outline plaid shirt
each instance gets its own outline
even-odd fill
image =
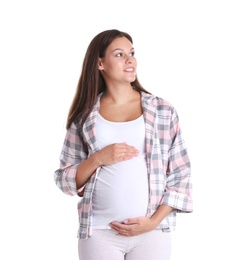
[[[147,165],[149,188],[149,199],[147,213],[149,217],[155,212],[160,204],[165,204],[175,209],[168,214],[156,229],[164,229],[168,231],[175,231],[176,221],[176,214],[179,212],[192,212],[192,195],[191,172],[190,163],[185,143],[182,137],[177,113],[173,106],[163,99],[153,95],[142,92],[141,96],[146,133],[145,144],[146,142]],[[99,149],[95,136],[95,127],[97,116],[100,106],[100,94],[95,106],[82,127],[80,127],[80,122],[72,124],[67,131],[60,157],[60,168],[54,172],[54,178],[57,185],[63,192],[69,195],[74,195],[78,194],[75,178],[77,169],[80,163],[85,160]],[[84,190],[84,194],[78,204],[79,223],[78,238],[85,239],[92,235],[92,196],[97,174],[100,168],[99,167],[82,188]],[[88,145],[89,149],[88,154],[85,153],[82,144],[82,138]]]

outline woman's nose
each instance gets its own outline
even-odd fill
[[[133,63],[134,61],[134,57],[132,56],[127,56],[126,63]]]

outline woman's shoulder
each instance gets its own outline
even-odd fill
[[[145,101],[146,99],[146,101],[154,106],[161,108],[159,107],[161,107],[165,109],[166,108],[175,110],[174,109],[174,107],[171,102],[170,102],[166,99],[157,95],[149,93],[142,92],[142,96]]]

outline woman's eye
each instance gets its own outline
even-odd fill
[[[123,57],[126,55],[123,53],[118,53],[117,52],[116,57]],[[135,56],[135,52],[132,52],[128,55],[131,56],[133,56],[131,57]]]

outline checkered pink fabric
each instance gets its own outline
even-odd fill
[[[145,123],[146,135],[147,166],[149,183],[149,199],[147,215],[151,216],[160,204],[167,204],[175,209],[165,218],[157,228],[171,231],[175,230],[176,222],[176,214],[182,212],[192,212],[192,194],[191,171],[190,162],[185,143],[182,136],[177,113],[173,106],[164,99],[148,94],[141,92],[142,104]],[[65,193],[69,195],[75,195],[80,191],[76,189],[75,177],[78,165],[90,155],[99,150],[95,135],[95,124],[100,105],[100,94],[96,104],[86,121],[81,129],[79,122],[71,125],[66,134],[60,157],[60,168],[54,172],[55,181],[58,187]],[[78,238],[85,239],[92,235],[92,194],[96,179],[98,168],[83,188],[84,194],[78,204],[79,223]],[[88,144],[89,150],[87,155],[84,151],[82,144],[82,138]]]

